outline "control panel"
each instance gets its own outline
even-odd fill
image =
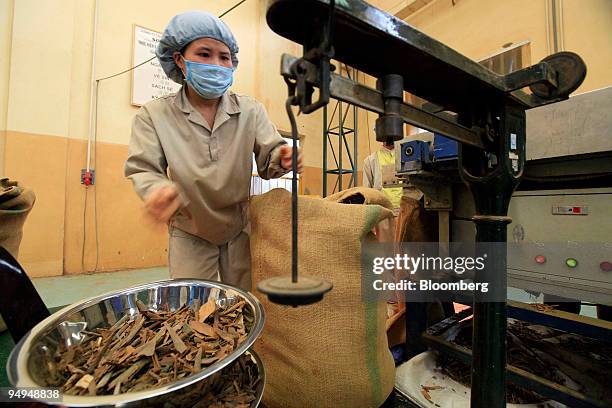
[[[509,214],[512,218],[512,223],[508,225],[508,282],[509,286],[571,298],[612,305],[612,188],[602,189],[555,191],[520,191],[515,193],[510,204]]]

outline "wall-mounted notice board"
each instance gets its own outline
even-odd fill
[[[131,101],[132,105],[140,106],[149,101],[178,91],[181,85],[176,83],[168,78],[161,67],[156,57],[149,62],[133,70],[132,71],[132,78]],[[161,37],[161,33],[134,24],[133,29],[133,48],[132,57],[133,67],[155,56],[155,51]]]

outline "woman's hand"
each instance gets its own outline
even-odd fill
[[[280,147],[280,159],[281,167],[287,170],[292,171],[292,147],[285,145]],[[302,162],[302,156],[301,147],[298,150],[298,173],[302,173],[303,169]]]
[[[166,223],[182,205],[178,192],[175,186],[163,186],[149,193],[145,200],[145,208],[147,213],[155,222],[162,223]]]

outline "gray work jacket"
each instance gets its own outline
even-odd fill
[[[148,193],[164,185],[171,184],[176,186],[185,205],[171,220],[171,225],[218,245],[224,244],[239,234],[248,223],[248,202],[252,169],[252,159],[254,153],[260,177],[267,179],[279,177],[288,172],[280,166],[280,146],[286,143],[269,119],[262,104],[250,97],[227,92],[221,98],[212,130],[204,117],[189,103],[184,86],[178,93],[147,102],[134,117],[128,156],[124,171],[126,176],[131,180],[138,195],[144,200]]]

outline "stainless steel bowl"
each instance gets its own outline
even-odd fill
[[[99,396],[80,396],[64,395],[61,402],[40,400],[46,403],[71,407],[115,406],[128,407],[152,407],[156,406],[173,407],[183,406],[182,401],[200,395],[206,385],[206,378],[227,366],[248,350],[262,331],[264,323],[264,311],[260,302],[249,292],[217,282],[199,280],[177,279],[149,283],[91,298],[69,306],[55,313],[38,324],[20,340],[11,353],[7,365],[8,380],[16,387],[46,387],[45,378],[48,372],[47,362],[61,344],[69,345],[81,341],[81,330],[91,330],[101,327],[109,327],[125,315],[136,316],[139,312],[136,301],[140,300],[151,310],[176,310],[186,304],[195,308],[207,301],[210,296],[214,297],[219,306],[231,305],[241,300],[246,302],[247,311],[253,318],[246,340],[229,355],[198,373],[165,386],[138,392]],[[259,371],[263,375],[263,367],[255,353],[250,352],[256,361]],[[258,399],[255,403],[260,401],[264,383],[260,383]]]

